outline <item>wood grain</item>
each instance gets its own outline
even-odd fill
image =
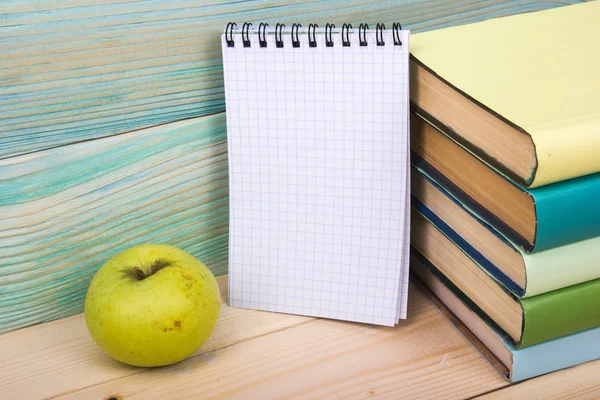
[[[145,0],[141,1],[121,0],[5,0],[0,3],[0,100],[2,107],[0,126],[0,159],[91,139],[99,138],[176,121],[224,111],[221,57],[219,38],[225,24],[230,21],[252,21],[316,23],[368,22],[367,23],[400,21],[414,32],[573,3],[578,1],[491,0],[484,2],[472,0],[415,2],[407,0],[370,1],[368,5],[362,0],[225,1],[221,0]]]
[[[45,398],[138,373],[143,369],[128,366],[118,362],[105,355],[93,342],[87,330],[82,314],[72,317],[28,328],[0,336],[0,382],[0,398],[27,399],[36,399]],[[227,291],[227,276],[218,278],[223,299],[220,318],[214,332],[198,353],[209,353],[217,349],[272,332],[311,321],[312,318],[229,308],[225,302]]]
[[[228,191],[225,122],[224,115],[220,114],[175,123],[126,134],[1,160],[0,201],[0,333],[17,328],[74,314],[80,312],[89,281],[97,269],[113,255],[133,245],[143,243],[165,243],[181,247],[203,260],[217,276],[226,273],[228,230]]]
[[[499,400],[503,399],[520,400],[538,399],[551,400],[567,400],[574,399],[578,400],[591,399],[600,399],[600,381],[599,377],[600,369],[600,360],[598,360],[549,374],[533,379],[499,390],[477,397],[478,400]]]
[[[83,399],[101,399],[114,394],[126,399],[181,398],[364,398],[464,398],[505,386],[505,380],[493,370],[418,290],[410,289],[409,319],[394,328],[390,328],[231,308],[223,304],[221,317],[216,330],[201,351],[186,361],[169,367],[150,369],[127,367],[102,354],[87,334],[82,317],[78,316],[25,329],[0,337],[0,393],[10,398],[44,398],[62,395],[66,398]]]
[[[69,394],[64,397],[74,399],[101,398],[115,394],[127,399],[160,399],[173,393],[182,398],[296,399],[345,398],[448,398],[464,398],[491,388],[503,386],[507,384],[433,308],[423,295],[413,290],[411,294],[411,309],[408,320],[395,328],[388,328],[334,321],[319,320],[251,340],[188,360],[173,369],[151,370]]]

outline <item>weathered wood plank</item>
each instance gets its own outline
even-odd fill
[[[420,292],[411,289],[408,320],[393,328],[326,320],[318,320],[241,343],[190,359],[179,365],[159,370],[146,370],[140,373],[67,394],[64,398],[83,399],[104,397],[117,394],[127,399],[160,399],[172,393],[183,398],[295,399],[364,398],[412,399],[425,398],[461,399],[496,388],[506,386],[506,382],[432,306]]]
[[[148,369],[129,367],[111,359],[100,351],[90,338],[81,315],[24,329],[0,337],[0,393],[11,398],[45,398],[63,395],[67,398],[84,399],[99,399],[119,394],[123,398],[247,398],[356,398],[363,397],[386,398],[465,398],[505,386],[505,380],[491,368],[420,292],[411,289],[408,320],[395,328],[389,328],[230,308],[223,302],[221,317],[211,338],[195,356],[181,363],[166,368]]]
[[[89,281],[97,269],[113,255],[132,245],[151,242],[171,244],[182,248],[201,258],[217,276],[226,272],[228,229],[228,191],[225,122],[223,113],[110,137],[1,160],[0,197],[0,332],[80,312]]]
[[[0,337],[0,398],[35,399],[45,398],[138,373],[143,370],[117,362],[106,355],[92,342],[82,314],[76,316],[14,332]],[[205,353],[272,332],[305,323],[313,318],[228,308],[225,302],[227,291],[227,276],[217,278],[222,296],[221,314],[215,331],[199,351]]]
[[[176,0],[172,1],[152,0],[139,1],[117,0],[68,0],[59,2],[47,0],[4,0],[0,5],[0,100],[3,109],[0,124],[0,159],[91,139],[104,137],[188,118],[224,111],[219,35],[228,21],[252,21],[321,23],[400,21],[415,32],[494,17],[535,10],[577,2],[573,0],[558,2],[495,0],[480,2],[474,0],[413,2],[406,0],[373,1],[366,5],[363,0],[225,1]]]

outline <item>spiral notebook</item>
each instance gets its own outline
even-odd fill
[[[320,28],[312,23],[309,27],[260,24],[257,28],[248,23],[241,25],[229,24],[222,35],[229,159],[230,197],[229,306],[346,320],[391,326],[406,317],[409,254],[409,97],[408,86],[409,32],[395,24],[391,30],[378,23],[376,30],[363,25],[356,29],[345,23],[341,29],[329,24]]]

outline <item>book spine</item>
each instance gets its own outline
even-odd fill
[[[596,344],[600,342],[600,328],[595,328],[529,347],[516,350],[502,334],[497,325],[492,321],[461,291],[416,251],[412,253],[412,268],[421,282],[425,285],[446,305],[433,300],[437,307],[444,306],[454,313],[460,310],[457,306],[466,308],[477,316],[481,318],[481,322],[488,325],[501,341],[501,345],[507,348],[511,354],[512,363],[507,360],[503,361],[510,370],[508,374],[503,367],[486,355],[489,361],[504,375],[514,383],[600,358],[600,347]],[[464,314],[456,313],[460,320],[496,355],[501,354],[494,351],[494,341],[484,336],[477,334],[483,331],[475,318],[464,319]],[[446,303],[449,297],[454,297],[459,301]],[[468,340],[472,341],[471,337],[466,336]],[[472,342],[477,347],[478,343]],[[446,314],[443,309],[441,313]]]
[[[600,236],[600,209],[597,202],[600,197],[600,173],[598,173],[533,189],[528,190],[533,196],[535,202],[537,218],[537,230],[535,248],[536,252],[546,250],[595,237]]]
[[[522,254],[526,268],[526,289],[524,297],[530,297],[600,278],[600,268],[598,268],[598,260],[600,260],[600,236],[590,239],[532,254]]]
[[[536,149],[537,168],[531,187],[542,187],[546,185],[568,180],[600,172],[600,159],[597,155],[600,150],[600,138],[598,134],[600,127],[600,115],[596,97],[597,90],[588,85],[587,90],[580,89],[577,97],[581,104],[589,104],[587,112],[582,113],[579,117],[563,119],[545,124],[541,127],[535,128],[536,132],[531,131]],[[596,88],[600,87],[596,82]],[[600,11],[600,6],[596,9]]]
[[[521,300],[524,314],[524,322],[521,342],[518,347],[523,348],[600,326],[600,308],[598,304],[600,300],[600,279],[571,286],[555,291]]]
[[[519,350],[511,350],[513,361],[511,382],[517,382],[562,369],[570,367],[600,358],[600,328],[595,328]]]

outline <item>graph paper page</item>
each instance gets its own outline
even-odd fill
[[[229,299],[231,306],[392,326],[406,315],[408,273],[409,207],[408,31],[401,31],[402,46],[395,45],[390,29],[384,32],[384,46],[376,46],[375,30],[366,32],[367,46],[359,46],[358,30],[349,30],[350,47],[343,46],[339,30],[333,32],[333,47],[326,47],[323,30],[316,30],[317,47],[310,47],[306,30],[301,28],[298,37],[301,47],[293,47],[289,29],[282,32],[283,48],[276,48],[274,30],[267,29],[267,48],[260,47],[257,35],[250,29],[250,47],[243,47],[241,35],[233,34],[234,47],[228,47],[223,35],[223,49],[229,156],[230,198]]]

